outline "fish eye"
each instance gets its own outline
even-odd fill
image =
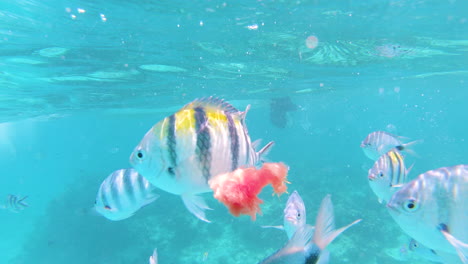
[[[144,156],[144,151],[142,150],[138,150],[136,154],[136,155],[139,159],[143,159],[145,155]]]
[[[416,211],[419,207],[419,205],[415,199],[408,199],[403,205],[404,210],[408,212],[412,212]]]
[[[298,212],[297,217],[300,219],[301,218],[301,214],[299,213]]]
[[[112,208],[110,206],[106,205],[103,207],[107,210],[111,210]]]
[[[384,173],[383,172],[379,172],[378,176],[379,174],[379,177],[384,177]]]

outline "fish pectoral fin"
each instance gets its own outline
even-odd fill
[[[467,264],[468,262],[468,244],[461,241],[455,238],[455,237],[445,230],[441,230],[441,232],[448,241],[456,250],[461,260],[464,264]]]
[[[278,226],[260,226],[263,228],[272,228],[282,230],[284,230],[284,226],[280,225]]]
[[[182,199],[187,209],[198,218],[203,221],[210,223],[212,222],[208,220],[207,221],[205,214],[205,210],[213,210],[209,207],[208,207],[206,203],[202,197],[192,194],[182,194]]]

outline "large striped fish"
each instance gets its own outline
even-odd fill
[[[371,188],[378,198],[378,202],[382,203],[382,201],[388,202],[395,191],[397,191],[402,185],[406,183],[407,179],[407,175],[410,169],[406,169],[404,161],[404,158],[401,154],[397,149],[393,149],[382,155],[374,164],[373,167],[369,170],[368,174],[369,184]]]
[[[456,165],[458,166],[445,167],[429,171],[420,175],[414,180],[406,184],[392,196],[391,200],[387,204],[390,213],[394,219],[405,232],[425,246],[436,251],[445,260],[446,256],[442,253],[458,254],[463,263],[468,263],[468,165]],[[444,263],[458,263],[455,261],[447,261]]]
[[[261,155],[266,153],[273,143],[269,143],[257,153],[255,149],[255,143],[251,142],[245,123],[245,117],[249,107],[243,112],[238,110],[226,102],[220,99],[210,97],[202,99],[198,99],[188,104],[174,114],[165,118],[153,126],[147,133],[131,155],[130,162],[135,169],[155,186],[173,194],[181,195],[187,209],[203,221],[209,222],[205,216],[204,210],[209,209],[201,197],[195,195],[200,193],[211,192],[208,181],[217,175],[233,171],[238,168],[259,165]]]
[[[148,182],[145,178],[138,174],[138,172],[133,169],[120,169],[110,174],[101,184],[97,194],[94,207],[96,211],[105,217],[110,220],[116,221],[125,219],[131,216],[142,207],[156,200],[159,196],[154,192],[155,187]]]

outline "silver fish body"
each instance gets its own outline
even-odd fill
[[[289,239],[291,239],[294,234],[298,228],[306,226],[306,209],[303,201],[297,191],[294,191],[289,197],[284,210],[284,224],[283,222],[284,229]]]
[[[468,248],[468,165],[460,165],[451,167],[445,167],[423,173],[414,180],[405,185],[393,195],[387,206],[392,217],[407,234],[415,239],[425,246],[439,252],[445,252],[453,254],[458,254],[465,264]]]
[[[105,217],[110,220],[116,221],[125,219],[131,216],[142,207],[156,200],[160,196],[155,193],[155,187],[135,170],[133,169],[120,169],[110,174],[101,184],[97,194],[94,207],[96,211]]]
[[[383,201],[388,202],[395,191],[397,191],[407,180],[407,170],[404,162],[404,158],[398,150],[393,149],[382,155],[374,164],[373,167],[369,170],[368,175],[369,184],[371,188],[376,195],[380,203]]]
[[[208,208],[202,199],[194,195],[211,191],[208,182],[212,177],[233,171],[240,167],[250,167],[258,164],[260,160],[260,155],[270,147],[272,143],[256,153],[255,146],[251,141],[245,123],[245,116],[248,109],[244,112],[239,111],[229,104],[220,99],[210,98],[198,99],[186,105],[176,113],[165,118],[153,126],[146,134],[130,156],[130,163],[135,169],[155,186],[170,193],[181,195],[187,208],[201,220],[208,221],[204,215],[204,210]]]

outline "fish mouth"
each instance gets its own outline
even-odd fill
[[[288,222],[294,222],[297,220],[293,217],[286,217],[286,220],[288,220]]]
[[[369,180],[372,181],[376,179],[376,176],[374,174],[370,174],[368,177]]]

